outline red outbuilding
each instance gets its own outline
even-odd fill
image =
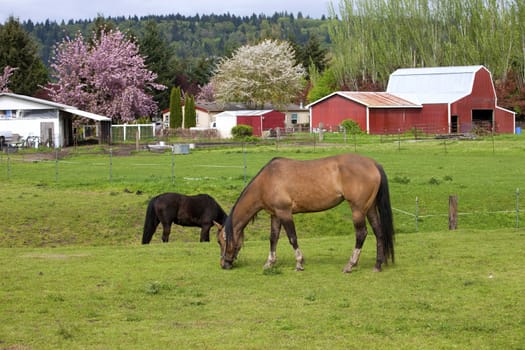
[[[408,131],[415,128],[428,133],[446,134],[451,133],[470,133],[478,127],[500,133],[515,133],[515,113],[498,106],[491,74],[484,66],[459,66],[452,67],[418,68],[400,69],[391,74],[386,92],[359,92],[337,91],[306,106],[310,108],[310,128],[315,129],[321,128],[336,131],[344,120],[351,119],[358,123],[362,130],[370,134],[391,134]]]
[[[253,127],[253,135],[256,136],[261,137],[264,131],[268,131],[271,129],[284,129],[285,125],[285,114],[281,112],[273,110],[241,110],[237,111],[225,111],[216,115],[215,118],[215,126],[217,129],[221,138],[227,138],[231,137],[231,128],[237,125],[247,125]]]

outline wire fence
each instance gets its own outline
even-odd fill
[[[442,223],[447,222],[450,230],[456,229],[457,225],[461,226],[462,222],[465,222],[465,218],[470,217],[480,225],[479,221],[483,218],[486,220],[489,216],[503,216],[505,224],[504,227],[510,228],[513,225],[516,230],[520,230],[520,216],[524,214],[525,210],[520,210],[520,189],[516,188],[514,200],[515,204],[514,208],[506,208],[499,210],[467,211],[457,211],[458,208],[450,206],[448,213],[432,213],[420,214],[419,197],[416,196],[413,211],[406,210],[393,207],[392,210],[396,213],[410,219],[412,222],[414,232],[420,232],[420,225],[428,219],[436,219]],[[451,197],[456,197],[457,202],[457,196],[449,196],[449,204]],[[434,224],[436,220],[432,220],[431,223]],[[467,226],[471,226],[469,223]]]
[[[119,152],[109,148],[104,157],[100,158],[100,151],[96,155],[96,160],[87,165],[83,160],[78,161],[67,158],[62,159],[57,148],[53,154],[49,154],[45,162],[40,162],[30,157],[17,157],[8,153],[0,155],[0,166],[6,179],[19,178],[35,179],[32,168],[38,173],[42,182],[48,181],[66,184],[82,181],[98,184],[105,181],[109,183],[118,182],[126,178],[130,172],[140,174],[128,181],[142,183],[149,178],[160,179],[171,185],[185,181],[213,182],[222,181],[221,175],[210,175],[218,172],[227,173],[229,177],[235,176],[238,181],[238,186],[244,187],[257,169],[250,169],[245,147],[241,152],[236,152],[236,158],[229,164],[222,164],[199,162],[192,163],[190,168],[185,161],[185,169],[181,169],[180,159],[174,150],[160,154],[155,159],[147,158],[147,162],[126,162],[125,166],[114,156]],[[499,228],[520,229],[523,218],[524,212],[520,207],[520,189],[516,188],[514,198],[491,204],[490,208],[485,208],[481,210],[470,210],[476,205],[469,203],[470,198],[460,197],[460,204],[455,214],[458,228]],[[434,202],[427,208],[425,201],[436,201],[436,197],[426,198],[417,195],[412,208],[393,206],[396,228],[400,232],[425,232],[445,228],[450,225],[451,212],[440,211],[443,205],[436,206]],[[81,180],[77,178],[80,172],[85,172],[85,167],[91,168],[106,169],[94,171],[91,180]]]

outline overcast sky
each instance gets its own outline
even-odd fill
[[[0,0],[0,23],[4,23],[10,15],[22,21],[43,22],[47,19],[58,22],[72,20],[96,18],[99,14],[105,17],[161,15],[178,14],[189,16],[197,14],[223,14],[228,13],[239,16],[248,16],[252,14],[261,14],[272,15],[276,12],[287,12],[296,15],[300,11],[305,17],[320,18],[323,14],[328,15],[329,0],[214,0],[73,0]]]

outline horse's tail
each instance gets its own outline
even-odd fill
[[[147,207],[142,239],[142,244],[149,244],[156,229],[159,223],[159,220],[155,212],[155,202],[158,197],[153,197],[150,201]]]
[[[394,231],[392,209],[390,199],[388,180],[382,165],[376,164],[381,176],[381,180],[376,202],[380,218],[380,222],[382,234],[384,251],[386,262],[388,262],[389,256],[393,264],[395,260],[394,251]]]

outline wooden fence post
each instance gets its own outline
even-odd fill
[[[453,195],[449,196],[449,230],[455,230],[457,227],[457,209],[458,199],[457,195]]]

